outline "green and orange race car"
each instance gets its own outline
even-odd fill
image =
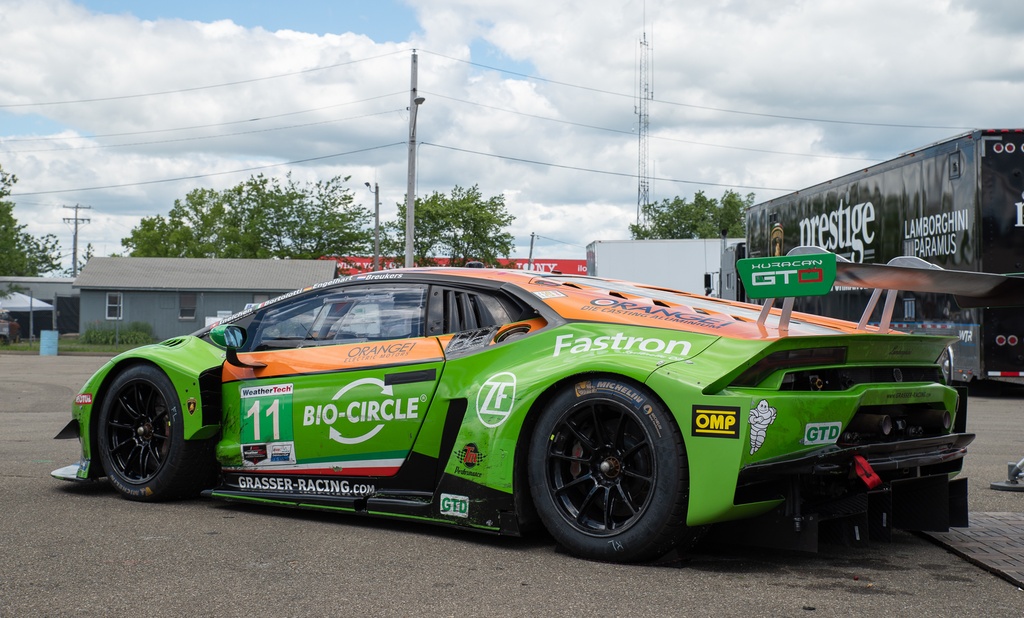
[[[415,520],[514,536],[542,524],[562,547],[579,557],[637,563],[685,553],[708,528],[733,526],[754,542],[812,550],[825,529],[855,539],[888,535],[892,528],[937,529],[966,524],[966,479],[955,478],[972,435],[965,433],[966,394],[946,385],[939,360],[951,339],[898,334],[864,320],[859,324],[794,313],[788,299],[780,309],[723,300],[599,278],[473,268],[396,270],[346,277],[290,293],[220,321],[215,327],[123,353],[104,365],[75,396],[72,421],[57,437],[79,437],[81,461],[53,472],[56,478],[81,481],[105,478],[129,500],[154,501],[201,495],[224,500]],[[833,284],[890,289],[933,289],[982,297],[967,303],[994,304],[1021,297],[1023,279],[921,268],[847,264],[832,254],[809,254],[744,261],[744,276],[751,297],[784,297],[828,293]]]

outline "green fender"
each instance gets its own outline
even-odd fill
[[[186,440],[204,440],[214,437],[220,429],[220,416],[207,415],[204,423],[203,405],[200,389],[200,376],[203,372],[220,366],[224,360],[224,351],[196,337],[187,336],[129,350],[111,359],[83,385],[73,403],[72,416],[78,423],[82,452],[82,463],[79,468],[78,477],[83,479],[90,478],[92,450],[99,410],[106,396],[109,385],[123,368],[133,364],[144,363],[158,365],[170,379],[176,391],[183,414],[183,435]]]

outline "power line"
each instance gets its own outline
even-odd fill
[[[881,159],[862,157],[856,157],[771,150],[737,146],[717,144],[655,135],[651,135],[650,139],[655,140],[694,145],[706,147],[770,154],[815,158],[872,162],[881,162]],[[625,135],[633,136],[634,132],[621,129],[617,129],[559,119],[486,104],[447,96],[434,92],[421,90],[421,92],[430,96],[479,107],[560,124]]]
[[[405,95],[406,91],[401,91],[353,101],[315,108],[238,120],[207,124],[182,127],[116,133],[75,136],[56,136],[13,138],[4,138],[3,142],[7,143],[80,139],[97,139],[115,137],[121,137],[211,128],[256,122],[303,114],[357,104],[399,95]]]
[[[33,107],[45,105],[68,105],[80,103],[93,103],[105,101],[113,101],[150,96],[162,96],[166,94],[180,94],[186,92],[197,92],[201,90],[211,90],[215,88],[224,88],[278,79],[333,69],[390,56],[408,50],[399,49],[366,58],[360,58],[312,68],[258,78],[198,86],[153,92],[147,92],[132,94],[124,94],[113,96],[105,96],[57,101],[41,101],[26,103],[10,103],[0,104],[0,108],[23,107]]]
[[[500,155],[465,149],[422,141],[419,143],[424,146],[432,146],[444,149],[522,163],[578,171],[636,179],[637,175],[633,174],[573,166]],[[788,192],[796,191],[794,189],[788,188],[768,187],[708,182],[670,178],[654,177],[653,180],[685,184],[693,184],[707,186]]]
[[[654,102],[700,110],[760,117],[808,122],[891,128],[926,129],[970,130],[975,127],[933,125],[920,125],[901,123],[887,123],[843,120],[764,113],[696,105],[653,98]],[[477,67],[526,78],[531,80],[612,96],[633,98],[633,95],[550,79],[474,62],[465,60],[426,50],[420,50],[426,54],[430,54],[454,61]]]
[[[404,111],[404,108],[398,108],[358,116],[279,127],[275,127],[215,135],[199,136],[143,142],[134,142],[115,144],[106,144],[86,146],[72,146],[61,148],[38,149],[32,150],[18,150],[0,151],[0,153],[21,154],[32,153],[102,149],[164,144],[224,138],[301,128],[365,118],[380,115],[384,115]]]
[[[256,171],[289,165],[293,165],[329,159],[401,145],[405,145],[405,141],[399,142],[339,153],[260,166],[210,173],[155,180],[90,187],[19,193],[10,193],[8,197],[16,197],[80,192],[150,185],[212,177]]]

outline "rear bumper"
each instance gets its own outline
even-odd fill
[[[963,459],[967,447],[975,438],[975,434],[955,433],[942,436],[847,447],[831,446],[798,456],[768,460],[745,466],[740,473],[740,482],[745,483],[772,480],[795,475],[821,475],[846,474],[850,472],[854,456],[858,455],[864,458],[876,472],[889,472],[947,463]]]

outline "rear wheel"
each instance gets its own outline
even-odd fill
[[[645,388],[619,379],[593,379],[576,384],[557,395],[539,418],[529,452],[529,471],[531,490],[539,516],[552,536],[570,552],[585,558],[623,562],[650,561],[676,549],[688,549],[699,536],[701,530],[688,528],[685,522],[689,483],[685,449],[678,427],[664,406]]]
[[[98,421],[97,444],[101,461],[111,484],[128,499],[146,501],[156,501],[191,496],[212,485],[216,470],[211,441],[184,441],[181,408],[175,389],[167,376],[157,368],[149,365],[136,365],[121,372],[112,383],[102,403]]]

